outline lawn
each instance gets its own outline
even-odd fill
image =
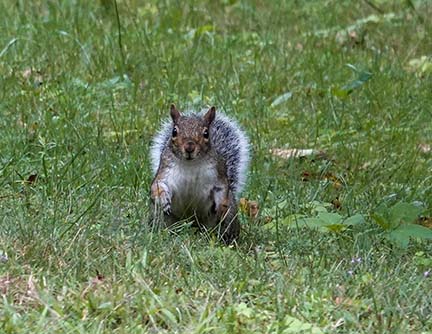
[[[429,0],[299,1],[222,0],[194,1],[153,0],[43,1],[4,0],[0,4],[0,293],[0,333],[432,333],[432,4]],[[212,105],[239,121],[249,136],[252,146],[251,168],[243,197],[260,205],[257,217],[246,208],[241,215],[242,237],[236,246],[224,247],[212,236],[197,232],[187,222],[174,231],[154,231],[149,227],[151,174],[148,147],[161,122],[168,117],[171,102],[183,110]]]

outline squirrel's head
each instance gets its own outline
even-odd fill
[[[171,117],[173,121],[173,125],[171,137],[172,149],[173,152],[179,159],[191,161],[196,159],[203,153],[210,151],[210,126],[215,117],[216,110],[215,107],[211,107],[203,116],[197,115],[187,115],[183,116],[172,103],[170,111]]]

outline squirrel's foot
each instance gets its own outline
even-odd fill
[[[227,245],[233,244],[234,242],[238,240],[240,233],[240,224],[237,218],[236,217],[231,220],[222,222],[221,225],[219,232],[219,238]]]
[[[218,193],[214,191],[211,192],[211,197],[214,201],[210,212],[214,212],[215,215],[219,224],[217,232],[219,239],[227,245],[229,245],[238,240],[240,233],[240,224],[237,215],[237,204],[233,195],[231,191],[228,190],[227,192],[220,192]],[[225,193],[225,196],[220,196],[220,195]]]
[[[224,211],[222,216],[218,233],[219,238],[227,245],[229,245],[238,240],[240,233],[240,223],[237,216],[237,212],[234,200],[231,200],[231,206],[223,207]]]

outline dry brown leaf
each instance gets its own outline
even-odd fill
[[[33,68],[28,68],[21,72],[23,78],[30,81],[32,78],[33,84],[36,88],[37,87],[41,86],[43,84],[44,80],[41,71],[32,69]]]
[[[244,214],[253,219],[257,218],[259,213],[259,205],[257,201],[249,200],[245,198],[241,198],[239,203],[240,209]]]
[[[344,187],[341,179],[335,175],[331,173],[326,173],[323,178],[324,179],[331,182],[333,187],[337,190],[339,190]]]
[[[27,295],[32,298],[35,299],[39,299],[39,296],[36,288],[35,279],[34,279],[32,274],[31,274],[27,282]]]
[[[13,284],[13,280],[8,276],[10,275],[5,275],[7,276],[0,277],[0,293],[3,295],[7,294],[9,286],[12,284]]]
[[[428,217],[424,216],[423,217],[419,217],[416,221],[416,223],[425,227],[432,229],[432,217]]]
[[[259,206],[257,201],[250,201],[249,204],[249,217],[253,218],[257,218],[259,211]]]
[[[342,203],[337,196],[336,198],[331,201],[331,202],[333,206],[336,210],[340,210],[342,207]]]
[[[36,182],[38,177],[39,176],[35,173],[36,174],[31,174],[26,181],[27,183],[31,185],[32,184]]]
[[[8,275],[0,277],[0,294],[4,296],[6,295],[10,296],[13,300],[15,304],[19,305],[28,306],[34,306],[40,303],[40,298],[36,288],[36,284],[33,275],[30,275],[27,281],[21,277],[11,277]]]

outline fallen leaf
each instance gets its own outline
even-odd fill
[[[24,79],[29,79],[32,74],[32,69],[30,68],[25,69],[23,72],[22,70],[22,75]]]
[[[417,74],[422,76],[423,75],[432,73],[432,57],[424,56],[419,57],[421,58],[415,58],[410,60],[407,65],[406,68],[407,71],[416,73]]]
[[[33,79],[33,86],[36,88],[42,85],[44,81],[42,74],[43,73],[39,70],[34,70],[31,68],[27,68],[21,72],[23,79],[30,81]]]
[[[341,29],[337,26],[326,29],[318,30],[311,32],[304,33],[303,36],[309,36],[313,35],[314,36],[327,38],[326,37],[332,36],[338,33],[348,33],[354,30],[361,28],[366,25],[371,23],[375,23],[390,22],[394,20],[402,17],[402,14],[398,15],[394,13],[387,13],[382,15],[371,15],[367,17],[358,19],[351,25],[345,27]]]
[[[309,156],[315,156],[321,159],[325,159],[326,155],[324,151],[317,150],[313,149],[286,149],[274,148],[269,150],[272,155],[285,159],[298,158],[303,158]]]
[[[0,291],[2,295],[5,295],[8,291],[9,286],[12,284],[13,284],[13,280],[8,276],[10,275],[8,275],[0,277]]]
[[[338,197],[337,197],[333,200],[331,201],[333,202],[331,202],[333,206],[336,210],[340,210],[342,208],[342,204]]]
[[[249,200],[245,198],[241,198],[239,203],[240,209],[244,214],[251,218],[255,219],[258,217],[259,211],[259,205],[257,201]]]
[[[271,107],[275,107],[285,102],[291,98],[292,97],[292,93],[291,92],[287,92],[279,96],[271,103]]]
[[[257,218],[259,211],[259,206],[257,201],[250,201],[249,204],[249,217],[253,218]]]
[[[323,177],[323,179],[329,181],[336,190],[339,190],[343,188],[343,181],[337,176],[331,173],[326,173]]]
[[[341,296],[339,296],[334,299],[334,303],[339,306],[349,306],[353,305],[353,301],[352,299]]]
[[[432,229],[432,217],[431,217],[421,216],[423,217],[419,217],[415,222],[415,223],[431,229]]]
[[[418,145],[418,148],[420,152],[425,154],[430,153],[432,149],[431,145],[424,143],[422,143]]]

